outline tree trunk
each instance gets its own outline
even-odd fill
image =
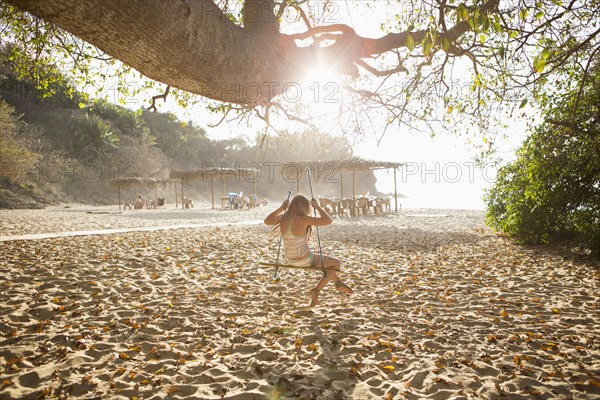
[[[290,52],[297,48],[291,39],[267,29],[245,29],[236,25],[210,0],[54,0],[50,1],[28,0],[8,0],[8,2],[79,37],[152,79],[177,88],[215,100],[253,106],[269,100],[281,92],[287,82],[293,82],[298,75],[295,71],[293,59],[289,59]]]

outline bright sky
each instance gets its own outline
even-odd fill
[[[427,133],[407,131],[396,126],[389,129],[383,139],[378,144],[377,132],[365,132],[363,137],[354,147],[355,155],[368,159],[407,163],[397,177],[398,191],[408,197],[402,200],[403,206],[411,208],[445,208],[484,209],[483,190],[491,185],[495,177],[496,168],[491,165],[485,165],[481,168],[476,167],[473,159],[477,154],[477,148],[467,142],[468,137],[457,137],[442,133],[431,139]],[[312,9],[327,23],[345,23],[354,27],[358,34],[368,37],[379,37],[383,35],[379,27],[386,19],[386,9],[388,2],[356,2],[338,1],[330,12],[324,13],[317,6]],[[207,112],[202,103],[183,109],[177,106],[171,98],[164,105],[159,100],[159,110],[175,112],[182,120],[190,120],[207,129],[209,136],[214,139],[225,139],[238,136],[253,138],[263,126],[261,122],[249,124],[234,122],[225,122],[216,128],[209,128],[207,124],[216,122],[221,118]],[[517,119],[510,122],[506,133],[509,139],[496,141],[497,156],[505,162],[514,158],[514,152],[524,138],[525,122]],[[377,175],[377,190],[386,193],[394,192],[393,174],[381,170]],[[332,92],[332,87],[324,86],[336,79],[325,69],[315,71],[322,97]],[[319,102],[316,106],[322,112],[335,112],[335,105]],[[303,30],[303,24],[295,24],[283,29],[287,34]],[[315,95],[310,82],[304,88],[303,96]],[[289,121],[280,121],[283,127],[290,126]],[[140,103],[127,105],[137,109]]]

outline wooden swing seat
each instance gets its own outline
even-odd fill
[[[326,271],[324,270],[340,271],[339,268],[324,268],[309,266],[305,267],[301,266],[296,266],[285,264],[269,263],[263,262],[258,263],[265,266],[273,267],[286,268],[302,269],[307,270],[313,270]]]

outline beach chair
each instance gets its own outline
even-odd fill
[[[135,201],[134,204],[134,209],[143,209],[145,205],[145,203],[143,199],[142,199],[140,195]]]
[[[354,216],[356,212],[355,202],[351,199],[343,199],[337,202],[338,211],[337,209],[338,216],[342,216],[342,217],[346,215],[350,216]]]
[[[258,206],[258,199],[256,195],[253,195],[249,197],[248,208],[250,209],[254,208]]]
[[[383,205],[386,211],[391,211],[391,197],[385,197],[387,198],[383,199]]]
[[[358,215],[362,210],[363,215],[367,215],[368,211],[370,205],[369,200],[367,197],[360,197],[356,199],[356,214]]]
[[[319,203],[321,207],[331,215],[333,216],[337,215],[337,206],[336,201],[326,198],[319,198]]]
[[[186,197],[184,197],[182,203],[184,209],[194,208],[193,201],[190,199]]]
[[[243,197],[242,197],[238,195],[233,199],[233,208],[236,209],[243,208]]]
[[[231,192],[227,194],[227,199],[228,199],[226,208],[233,209],[234,207],[234,201],[237,196],[237,193],[233,193]]]
[[[242,210],[244,208],[249,209],[250,199],[248,196],[244,196],[242,202],[241,206]]]
[[[372,199],[370,200],[369,205],[373,210],[374,214],[379,214],[383,213],[383,204],[384,200],[385,199],[377,197],[379,198]]]

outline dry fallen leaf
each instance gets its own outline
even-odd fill
[[[178,386],[171,386],[167,388],[166,387],[165,391],[167,395],[170,395],[181,390]]]
[[[520,360],[519,356],[515,355],[513,358],[514,363],[518,365],[521,365],[521,358]]]

